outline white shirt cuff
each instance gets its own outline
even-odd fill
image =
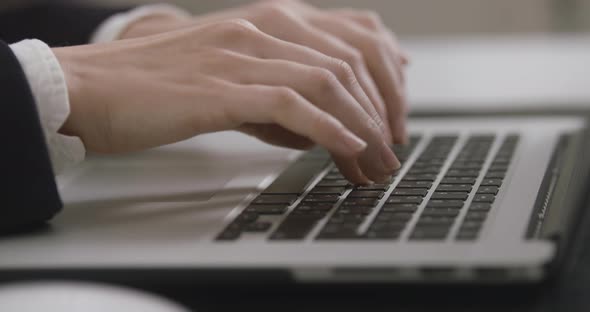
[[[64,74],[58,61],[51,49],[44,42],[37,40],[24,40],[10,46],[22,67],[27,79],[34,97],[47,144],[55,175],[58,174],[68,167],[72,166],[82,161],[85,156],[85,148],[81,140],[77,137],[63,135],[58,132],[70,114],[70,107],[68,95],[68,90]]]
[[[186,11],[182,10],[175,6],[164,4],[155,4],[151,5],[147,5],[136,8],[130,11],[117,14],[110,17],[99,26],[91,38],[91,43],[96,43],[109,42],[117,40],[125,29],[131,24],[145,17],[156,14],[172,14],[184,17],[188,17],[191,15]]]

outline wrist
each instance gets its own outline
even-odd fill
[[[65,135],[80,136],[79,131],[77,131],[76,121],[79,114],[82,94],[82,80],[71,52],[70,50],[75,48],[54,48],[52,50],[58,61],[62,69],[66,83],[70,107],[70,113],[58,132]]]

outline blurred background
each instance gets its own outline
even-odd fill
[[[378,11],[386,22],[400,37],[415,36],[441,36],[458,35],[543,33],[564,32],[585,32],[590,30],[590,0],[446,0],[442,1],[428,0],[310,0],[309,3],[322,7],[344,6],[366,8]],[[178,5],[197,14],[251,2],[247,0],[162,0],[158,1],[146,0],[100,0],[100,4],[142,4],[156,2],[165,2]]]

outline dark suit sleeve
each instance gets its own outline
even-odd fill
[[[4,233],[28,228],[41,224],[48,220],[60,210],[62,205],[57,189],[49,156],[33,96],[23,71],[16,57],[5,42],[0,41],[0,142],[1,146],[0,153],[0,195],[0,233]]]
[[[61,4],[56,0],[51,0],[40,3],[30,7],[9,10],[0,13],[0,38],[6,42],[13,43],[25,39],[39,39],[51,46],[63,46],[78,45],[88,43],[92,35],[99,25],[109,17],[117,13],[127,10],[129,8],[113,8],[91,7],[80,6],[69,4]]]

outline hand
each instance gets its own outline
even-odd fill
[[[328,149],[344,175],[353,182],[381,181],[399,167],[399,163],[388,146],[382,129],[374,117],[378,116],[370,101],[364,94],[352,69],[344,62],[303,46],[280,40],[262,32],[246,20],[231,20],[198,26],[152,36],[97,45],[57,48],[54,51],[65,73],[71,104],[71,113],[60,132],[80,137],[88,150],[101,153],[123,152],[143,149],[179,141],[202,133],[233,129],[241,130],[275,144],[304,148],[316,143]]]
[[[382,123],[388,143],[407,143],[407,136],[405,126],[406,110],[405,85],[403,67],[409,61],[400,49],[392,32],[388,30],[375,13],[352,10],[320,10],[297,0],[279,0],[277,1],[262,1],[242,7],[189,19],[184,17],[160,15],[143,19],[129,26],[121,38],[133,38],[191,26],[234,18],[243,18],[253,23],[263,32],[280,39],[308,47],[330,56],[344,61],[352,67],[363,92],[367,95],[378,114],[375,118],[378,122]]]

